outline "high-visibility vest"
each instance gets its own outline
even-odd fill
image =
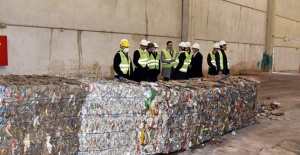
[[[216,58],[214,53],[212,52],[208,53],[210,54],[211,62],[215,67],[217,67],[216,62]]]
[[[142,49],[138,49],[140,56],[139,60],[138,61],[138,62],[143,68],[146,67],[148,60],[148,52],[144,52]]]
[[[119,65],[120,68],[123,73],[123,74],[127,74],[129,71],[129,76],[130,74],[130,65],[131,61],[128,55],[128,60],[126,57],[124,53],[123,53],[120,49],[118,53],[120,54],[121,59],[121,63]],[[119,75],[116,73],[115,71],[115,75]]]
[[[191,59],[193,58],[193,51],[191,50],[189,54],[189,60],[191,63]]]
[[[179,69],[180,72],[182,72],[186,73],[189,65],[190,63],[189,59],[189,55],[188,52],[184,51],[181,51],[177,57],[175,63],[174,64],[174,68],[176,68],[178,66],[179,62],[179,57],[181,54],[185,54],[186,57],[183,64],[182,68]]]
[[[224,69],[223,60],[223,55],[221,51],[219,49],[218,54],[219,52],[220,62],[220,67],[222,71]],[[227,67],[229,70],[229,62],[227,58]]]
[[[153,54],[150,54],[148,62],[148,65],[149,69],[154,69],[159,70],[159,66],[160,54],[157,53],[157,55],[155,59]]]
[[[171,56],[170,52],[165,49],[163,50],[162,51],[165,57],[165,60],[170,61],[172,57],[173,58],[175,59],[176,57],[176,50],[173,51],[173,55]],[[170,62],[172,63],[162,63],[162,67],[165,68],[171,68],[174,64],[174,62]]]

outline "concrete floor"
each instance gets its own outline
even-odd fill
[[[286,155],[293,155],[300,154],[300,74],[288,75],[290,74],[262,74],[258,75],[250,76],[262,82],[261,83],[259,101],[260,102],[264,101],[268,102],[275,101],[281,103],[282,107],[278,110],[286,112],[284,116],[279,116],[277,120],[272,120],[268,118],[261,119],[259,124],[247,127],[237,131],[237,135],[233,135],[229,134],[222,137],[221,138],[222,143],[219,145],[207,143],[205,147],[192,149],[190,152],[186,151],[182,152],[172,153],[174,155],[190,155],[203,154],[222,155],[226,154],[233,155],[275,155],[279,154]]]

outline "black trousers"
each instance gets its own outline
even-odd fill
[[[208,74],[211,75],[217,75],[218,73],[216,69],[210,68],[209,67]]]
[[[173,75],[174,80],[187,80],[188,79],[187,74],[186,72],[174,71],[174,77]]]
[[[144,69],[136,68],[134,71],[133,75],[133,79],[138,82],[145,81],[149,80],[148,79],[148,69]]]

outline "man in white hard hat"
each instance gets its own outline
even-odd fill
[[[191,50],[191,43],[190,42],[186,42],[186,47],[187,45],[186,51],[187,51],[189,55],[193,55],[193,52]]]
[[[173,71],[173,67],[177,53],[175,49],[173,49],[173,45],[172,41],[169,41],[165,44],[167,44],[167,48],[163,49],[161,52],[161,59],[160,59],[162,63],[162,76],[163,76],[165,81],[169,81],[171,79],[171,75]]]
[[[157,80],[157,78],[160,73],[160,54],[158,52],[158,45],[155,43],[153,43],[154,48],[153,49],[150,53],[149,51],[149,57],[148,64],[149,72],[148,81],[151,82],[156,82]],[[149,43],[148,46],[148,48],[150,44],[151,46],[151,43]]]
[[[189,57],[190,63],[193,55],[193,51],[191,49],[191,43],[190,42],[186,42],[187,47],[186,50],[187,51],[189,55]],[[187,73],[188,79],[191,75],[191,72],[189,67]]]
[[[221,74],[228,75],[230,73],[229,66],[229,62],[227,58],[227,56],[225,52],[227,49],[227,45],[225,41],[220,41],[220,49],[216,55],[216,59],[217,71],[219,75],[223,75]]]
[[[202,68],[203,61],[203,57],[201,53],[200,52],[200,45],[198,43],[194,43],[192,47],[192,51],[193,53],[191,61],[191,64],[189,66],[190,71],[189,78],[196,78],[203,77]]]
[[[207,62],[209,66],[208,74],[211,75],[216,75],[218,74],[217,70],[216,59],[216,53],[219,51],[220,47],[219,43],[215,43],[213,46],[213,51],[208,54],[207,58]]]
[[[148,73],[148,68],[147,64],[148,62],[148,55],[149,55],[147,50],[146,49],[148,45],[148,41],[146,40],[141,40],[140,44],[140,48],[134,52],[134,55],[133,62],[135,66],[135,69],[133,75],[133,79],[138,82],[143,81],[147,81]]]
[[[179,50],[180,52],[176,59],[175,63],[174,64],[174,69],[172,77],[176,80],[183,80],[188,78],[187,76],[187,72],[189,64],[190,64],[189,55],[186,50],[186,44],[185,42],[181,42],[178,46],[179,46]]]
[[[119,51],[115,54],[114,59],[113,67],[115,72],[115,78],[118,80],[120,80],[120,76],[121,77],[128,79],[131,79],[133,73],[133,69],[131,60],[128,54],[130,45],[128,40],[126,39],[122,39],[120,43],[120,47]]]

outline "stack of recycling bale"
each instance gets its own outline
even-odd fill
[[[81,122],[77,116],[87,95],[83,85],[76,80],[66,79],[58,77],[42,76],[24,76],[11,75],[7,76],[0,76],[0,105],[1,109],[0,118],[1,122],[0,131],[0,154],[77,154],[79,143],[77,135],[81,125]]]
[[[138,126],[151,115],[145,113],[149,110],[145,106],[145,102],[149,102],[152,92],[150,87],[145,87],[132,83],[122,83],[114,81],[85,79],[81,81],[89,84],[89,92],[85,102],[79,115],[82,121],[82,125],[79,133],[78,134],[80,146],[78,154],[80,155],[87,154],[85,155],[114,154],[138,154],[139,150],[137,136],[138,138]]]
[[[209,140],[213,140],[229,132],[255,123],[255,107],[257,100],[259,83],[251,79],[245,78],[237,78],[222,76],[201,79],[196,79],[189,81],[179,81],[150,83],[144,82],[140,85],[132,83],[121,83],[113,81],[92,81],[88,80],[84,82],[89,84],[89,94],[80,114],[82,121],[81,131],[79,132],[80,150],[79,154],[144,154],[167,153],[186,149]]]
[[[259,82],[248,78],[243,78],[219,76],[201,79],[194,79],[187,81],[178,81],[151,83],[145,82],[138,84],[130,81],[122,82],[93,79],[68,79],[59,77],[39,76],[0,76],[0,153],[5,154],[76,154],[80,155],[117,154],[144,154],[167,153],[185,149],[217,138],[227,133],[255,123],[257,98],[258,94]]]
[[[255,123],[256,114],[255,106],[257,102],[259,83],[256,81],[249,78],[237,78],[222,76],[208,78],[206,79],[196,79],[189,81],[175,81],[167,83],[159,83],[154,87],[144,82],[145,86],[150,86],[156,91],[156,96],[149,105],[149,111],[153,117],[146,120],[145,127],[143,130],[146,138],[140,139],[140,144],[144,153],[168,153],[189,148],[209,140],[213,140],[227,133]]]

